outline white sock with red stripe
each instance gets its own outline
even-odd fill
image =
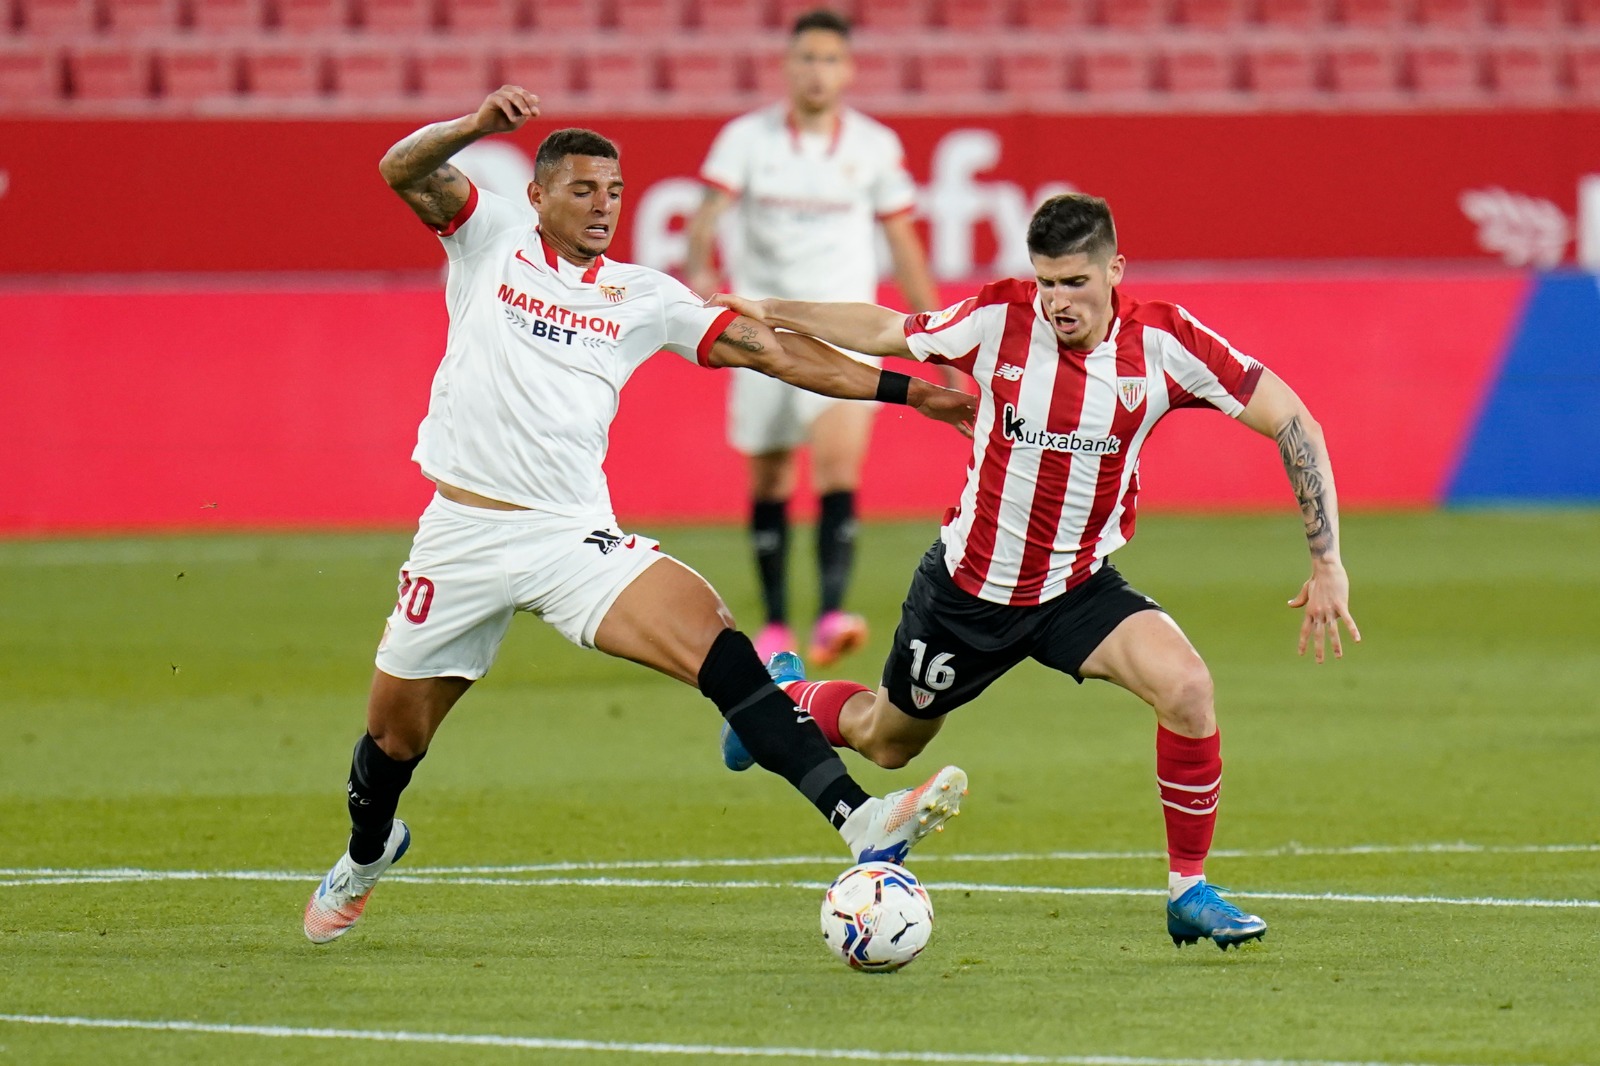
[[[1204,738],[1189,738],[1158,726],[1156,772],[1165,821],[1170,865],[1169,896],[1174,899],[1204,877],[1203,866],[1212,842],[1221,780],[1220,733]]]
[[[872,691],[866,687],[855,682],[835,680],[831,681],[795,681],[781,686],[802,712],[809,714],[821,730],[826,739],[835,747],[849,747],[840,732],[839,722],[842,711],[849,699],[859,693]]]

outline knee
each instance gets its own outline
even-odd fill
[[[1174,673],[1157,693],[1156,709],[1163,721],[1169,724],[1189,728],[1180,730],[1198,735],[1210,727],[1213,720],[1214,685],[1209,671],[1203,662],[1197,658]]]
[[[859,753],[881,768],[888,769],[900,769],[909,764],[925,748],[925,742],[903,738],[893,738],[880,740],[871,740],[859,749]]]
[[[413,760],[425,754],[430,738],[424,729],[418,728],[412,723],[368,722],[368,733],[381,751],[391,759],[402,762]]]

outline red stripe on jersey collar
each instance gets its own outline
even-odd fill
[[[794,113],[792,109],[786,113],[785,124],[790,134],[792,146],[798,154],[801,146],[801,131],[796,121]],[[827,154],[831,156],[835,153],[839,145],[842,133],[842,115],[835,111]]]
[[[546,263],[550,269],[560,275],[559,265],[561,258],[543,237],[542,230],[536,229]],[[585,284],[593,284],[597,279],[598,272],[605,261],[603,255],[597,255],[593,262],[586,268],[581,278],[581,282]]]

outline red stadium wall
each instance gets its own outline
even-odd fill
[[[1571,259],[1582,242],[1578,187],[1584,175],[1600,173],[1600,110],[1334,114],[977,116],[892,118],[904,139],[939,273],[952,280],[1022,271],[1019,240],[1038,194],[1066,185],[1108,196],[1116,208],[1124,247],[1134,260],[1497,259],[1548,266]],[[11,121],[0,121],[0,274],[231,271],[409,270],[436,266],[439,251],[379,181],[375,165],[384,148],[412,128],[410,121]],[[560,123],[599,125],[622,145],[630,206],[617,256],[671,269],[682,256],[681,221],[700,196],[692,179],[721,119],[614,119],[551,115]],[[500,144],[501,160],[524,165],[548,123],[541,122]],[[1586,220],[1591,252],[1600,259],[1600,216]]]
[[[429,488],[407,460],[446,326],[441,295],[435,285],[284,286],[268,290],[36,287],[0,291],[0,355],[8,381],[0,396],[0,531],[19,535],[52,531],[331,525],[403,525],[415,519]],[[1425,505],[1441,499],[1528,283],[1510,271],[1411,271],[1226,281],[1161,280],[1135,266],[1125,287],[1134,296],[1174,299],[1293,383],[1326,425],[1346,505]],[[626,391],[607,468],[622,521],[737,517],[745,508],[742,465],[723,443],[724,376],[662,354],[644,365]],[[1143,471],[1146,507],[1287,507],[1289,494],[1273,446],[1213,412],[1183,411],[1170,416],[1147,450]],[[884,410],[862,490],[868,514],[922,516],[932,525],[959,491],[968,445],[950,430],[898,409]],[[339,243],[329,227],[302,229],[318,243]]]

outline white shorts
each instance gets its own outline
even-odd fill
[[[623,590],[662,555],[655,540],[622,532],[609,514],[576,518],[533,511],[499,511],[459,505],[436,495],[422,514],[408,559],[401,570],[399,599],[387,622],[376,656],[376,667],[393,676],[410,679],[452,676],[480,679],[489,671],[515,611],[527,611],[541,618],[575,644],[591,648],[601,620]]]
[[[729,390],[727,430],[729,444],[744,455],[758,455],[797,448],[806,442],[815,419],[832,405],[840,403],[860,404],[864,401],[839,399],[807,391],[747,368],[733,370],[733,380]],[[847,352],[851,357],[874,366],[882,365],[880,359]]]

